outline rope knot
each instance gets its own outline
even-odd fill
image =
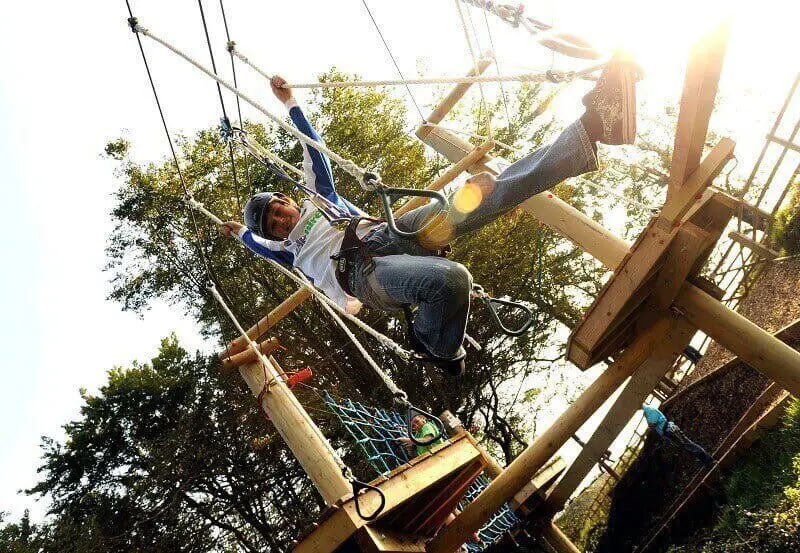
[[[376,191],[384,186],[379,175],[377,173],[369,172],[364,172],[361,185],[364,190],[371,191]]]
[[[127,20],[128,24],[131,29],[133,33],[138,33],[139,27],[138,22],[138,18],[134,17],[129,17]]]

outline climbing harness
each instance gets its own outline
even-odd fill
[[[502,299],[491,297],[479,284],[473,284],[472,297],[483,300],[489,312],[496,324],[504,334],[515,337],[520,336],[526,332],[533,324],[535,320],[535,315],[532,309],[520,302],[516,301]],[[498,314],[497,306],[507,307],[525,314],[525,322],[518,328],[510,328],[505,325]]]

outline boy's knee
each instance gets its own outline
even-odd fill
[[[463,297],[468,297],[472,288],[472,275],[464,265],[453,262],[447,269],[444,276],[444,285],[447,290],[449,296]]]

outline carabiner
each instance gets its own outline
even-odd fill
[[[353,496],[355,503],[356,512],[364,521],[371,521],[378,517],[384,509],[386,502],[385,494],[377,487],[360,481],[354,478],[350,479],[353,492]],[[368,515],[364,515],[361,511],[359,500],[360,492],[365,491],[374,491],[378,493],[380,500],[380,504],[372,514]],[[342,474],[347,477],[347,468],[342,469]]]
[[[492,317],[503,333],[509,336],[520,336],[526,332],[533,324],[535,319],[534,312],[527,306],[519,302],[494,298],[484,293],[481,297],[486,303],[488,309]],[[523,311],[527,314],[527,319],[521,327],[516,329],[511,329],[505,326],[501,320],[495,308],[495,304],[510,307]]]
[[[411,238],[417,236],[431,225],[434,221],[435,217],[446,211],[448,207],[448,202],[445,196],[440,192],[433,190],[417,189],[395,188],[385,187],[376,174],[367,172],[364,176],[364,188],[368,190],[374,191],[379,195],[384,212],[388,227],[393,233],[406,238]],[[433,199],[439,204],[439,208],[429,222],[418,230],[409,232],[400,230],[397,226],[394,217],[392,209],[392,200],[401,197],[421,197]]]

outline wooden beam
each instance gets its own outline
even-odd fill
[[[494,147],[494,142],[490,139],[477,146],[469,153],[449,168],[425,189],[430,190],[440,191],[448,184],[454,180],[462,173],[480,161]],[[429,200],[428,198],[418,197],[414,197],[396,210],[393,215],[397,217],[411,210],[426,204]]]
[[[669,307],[694,266],[697,259],[709,246],[709,234],[692,223],[686,223],[678,230],[678,234],[673,241],[657,277],[654,291],[651,295],[651,300],[657,309],[665,309]]]
[[[470,465],[483,462],[480,454],[468,439],[462,437],[433,449],[433,454],[429,453],[416,458],[410,463],[392,471],[387,478],[372,483],[380,488],[384,495],[386,503],[381,519],[390,514],[392,510],[446,478]],[[294,548],[297,553],[328,553],[334,551],[359,529],[370,524],[357,514],[354,499],[350,493],[340,499],[337,509],[309,535]],[[362,512],[373,513],[379,504],[379,498],[376,492],[367,492],[360,495],[358,499]]]
[[[242,352],[223,359],[223,368],[228,369],[236,368],[245,364],[255,362],[257,358],[256,353],[249,347]],[[268,355],[277,350],[282,348],[276,337],[271,337],[259,343],[258,348],[261,353]]]
[[[561,475],[566,468],[566,463],[561,457],[557,457],[535,474],[533,478],[518,492],[517,492],[509,503],[512,510],[524,510],[525,505],[535,493],[539,495],[539,500],[543,500],[548,487]]]
[[[321,432],[283,381],[278,376],[278,371],[269,361],[265,366],[260,363],[250,363],[238,369],[254,396],[261,398],[261,405],[269,415],[272,423],[278,431],[319,492],[326,504],[331,505],[341,497],[351,492],[351,485],[343,476],[329,445],[323,441]],[[268,380],[271,384],[266,392],[262,393]]]
[[[696,43],[691,51],[689,63],[687,67],[675,138],[667,196],[668,203],[679,192],[686,182],[688,177],[697,169],[705,143],[710,118],[713,108],[727,45],[729,26],[727,19]]]
[[[530,444],[490,485],[429,543],[428,553],[452,553],[495,512],[529,482],[532,477],[557,450],[576,432],[615,389],[643,363],[675,322],[670,315],[666,315],[659,318],[639,335],[634,343],[621,354],[618,360],[608,367],[554,423]]]
[[[435,124],[440,123],[456,104],[466,93],[472,85],[472,83],[459,83],[451,91],[430,114],[426,120],[427,122]],[[478,60],[477,67],[473,67],[467,74],[468,77],[480,75],[486,70],[493,61],[493,57],[485,57]],[[423,125],[418,128],[416,133],[419,138],[424,141],[425,137],[430,133],[433,127]]]
[[[558,527],[554,523],[550,522],[549,524],[545,524],[542,529],[542,536],[547,543],[558,553],[581,553],[580,551]]]
[[[757,255],[768,260],[776,259],[780,254],[748,236],[738,231],[731,231],[728,235],[733,241],[750,250]]]
[[[690,322],[702,330],[721,345],[731,351],[754,368],[770,378],[794,395],[800,398],[800,353],[788,346],[744,317],[733,311],[688,283],[682,287],[674,305],[682,311]]]
[[[697,329],[684,320],[678,320],[663,338],[663,342],[635,372],[597,428],[579,454],[547,497],[542,516],[551,517],[561,510],[592,468],[602,457],[619,434],[638,410],[651,391],[671,367],[695,334]]]
[[[425,544],[427,538],[408,534],[401,534],[383,529],[372,528],[368,526],[363,526],[356,534],[356,541],[361,549],[362,553],[425,553]]]
[[[660,215],[672,223],[679,221],[689,209],[693,203],[700,199],[703,190],[707,188],[733,156],[735,142],[728,138],[724,138],[718,142],[700,165],[696,168],[686,181],[672,196],[665,204],[661,211]]]
[[[257,340],[268,330],[312,295],[308,288],[303,287],[297,290],[247,331],[247,335],[253,340]],[[220,353],[219,358],[224,359],[247,349],[247,342],[242,336],[232,341],[224,352]]]

